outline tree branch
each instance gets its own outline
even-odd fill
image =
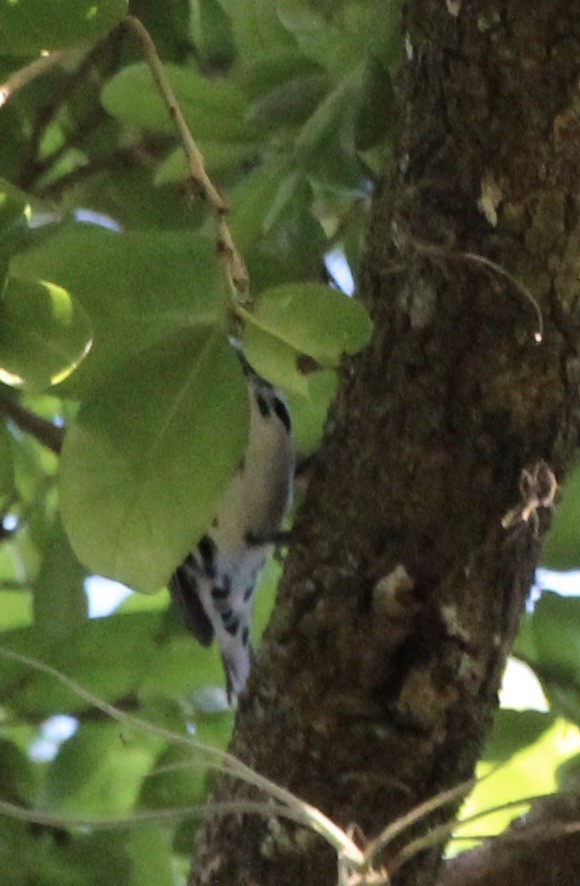
[[[0,389],[0,411],[22,430],[30,434],[45,447],[58,455],[61,450],[64,433],[64,429],[56,426],[51,422],[40,417],[23,407],[13,398],[4,391]]]
[[[577,882],[580,865],[580,797],[576,795],[557,795],[536,803],[525,817],[514,822],[505,834],[489,840],[475,849],[463,853],[446,863],[436,886],[528,886],[532,883],[572,884]]]

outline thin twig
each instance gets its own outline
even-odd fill
[[[544,327],[542,311],[535,297],[526,286],[500,264],[480,254],[464,251],[450,250],[432,243],[424,242],[410,235],[408,239],[418,254],[439,258],[445,261],[457,261],[473,263],[479,265],[496,274],[504,277],[519,294],[529,303],[533,310],[537,321],[537,327],[534,333],[534,341],[539,344],[543,342],[544,332]],[[401,245],[406,245],[402,232],[395,225],[394,232],[394,241],[401,252]],[[404,266],[396,266],[390,270],[396,273],[404,269]]]
[[[384,848],[412,825],[424,819],[431,813],[440,809],[465,797],[477,783],[475,779],[470,779],[454,787],[435,795],[412,809],[409,813],[398,818],[384,829],[378,836],[368,844],[365,850],[365,857],[370,864]]]
[[[389,866],[389,875],[393,876],[401,867],[419,853],[449,839],[453,841],[462,840],[478,840],[482,842],[497,840],[503,842],[525,842],[539,840],[550,840],[555,837],[578,833],[580,829],[580,822],[554,822],[535,826],[520,832],[516,831],[510,831],[495,835],[465,835],[464,837],[452,835],[450,831],[456,826],[460,827],[464,822],[460,821],[451,821],[435,828],[427,834],[413,840],[403,847]],[[490,809],[482,813],[480,817],[490,814],[494,811]]]
[[[52,68],[57,66],[66,58],[69,53],[65,51],[55,51],[39,58],[12,74],[9,78],[0,85],[0,107],[4,105],[12,96],[16,92]]]
[[[117,721],[148,734],[195,749],[203,755],[205,765],[223,772],[263,791],[272,799],[278,801],[281,807],[279,814],[319,834],[344,858],[354,867],[362,867],[364,863],[363,853],[342,829],[315,807],[297,797],[288,790],[257,772],[227,752],[210,746],[192,737],[175,733],[163,727],[120,710],[92,693],[57,669],[41,661],[0,646],[0,656],[23,664],[37,671],[51,676],[77,696]]]
[[[531,306],[536,316],[537,326],[533,339],[539,344],[543,342],[544,331],[543,316],[538,303],[528,288],[523,285],[518,279],[499,264],[484,256],[472,252],[449,251],[442,247],[417,243],[416,246],[419,253],[440,257],[449,260],[468,262],[480,265],[488,270],[505,278],[512,286]]]
[[[282,817],[293,819],[287,809],[277,804],[269,804],[264,802],[246,801],[219,802],[189,806],[140,811],[135,811],[126,817],[105,817],[83,818],[52,813],[37,809],[32,809],[0,799],[0,813],[9,817],[48,827],[113,830],[130,828],[150,821],[175,821],[186,817],[214,815],[245,814],[257,814],[267,818]]]
[[[189,129],[155,46],[147,30],[136,17],[129,15],[123,21],[133,32],[140,42],[144,56],[160,93],[176,126],[182,144],[194,190],[200,193],[210,206],[215,216],[218,234],[218,249],[224,266],[226,277],[234,304],[241,298],[246,303],[249,285],[246,267],[234,243],[225,218],[228,208],[227,204],[208,176],[204,164],[204,158],[197,146]]]
[[[505,832],[500,835],[476,835],[472,834],[462,835],[451,833],[456,828],[461,828],[478,820],[494,814],[548,800],[556,796],[560,797],[567,796],[577,797],[578,793],[574,791],[567,792],[533,795],[510,801],[480,810],[475,813],[460,820],[455,819],[437,826],[428,833],[409,842],[402,848],[389,865],[389,874],[393,875],[408,861],[420,852],[448,839],[453,842],[464,840],[482,841],[494,839],[507,840],[518,840],[531,838],[532,830],[526,829],[525,838],[516,831]],[[561,833],[580,831],[580,823],[571,823],[553,823],[561,826]],[[537,827],[539,837],[542,829]]]
[[[543,326],[543,318],[541,310],[536,300],[528,288],[523,285],[518,279],[499,264],[483,256],[473,253],[466,252],[453,254],[453,257],[460,260],[470,261],[479,264],[504,277],[531,305],[536,315],[537,323],[537,328],[534,334],[534,339],[538,344],[542,342],[544,333]]]
[[[60,453],[65,430],[59,427],[24,408],[14,399],[0,390],[0,412],[4,413],[16,426],[30,434],[43,445],[56,454]]]

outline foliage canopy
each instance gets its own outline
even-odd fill
[[[248,420],[243,377],[229,340],[235,334],[256,370],[288,392],[300,451],[306,455],[317,450],[341,355],[361,349],[371,332],[364,308],[338,292],[340,260],[357,273],[371,194],[389,156],[388,131],[394,116],[392,79],[400,54],[400,1],[353,0],[312,5],[303,0],[207,0],[171,3],[62,0],[21,0],[0,5],[0,94],[6,102],[0,110],[0,395],[7,421],[0,424],[0,646],[56,668],[105,701],[169,729],[224,747],[231,731],[232,713],[215,708],[221,672],[217,654],[196,647],[167,609],[166,594],[133,595],[108,619],[88,619],[86,581],[96,573],[120,580],[141,591],[157,592],[210,521],[218,498],[244,449]],[[43,812],[45,825],[33,830],[12,814],[0,816],[3,876],[7,882],[157,884],[178,882],[192,848],[193,818],[169,824],[148,821],[110,832],[56,828],[59,817],[98,819],[194,805],[206,798],[207,774],[187,747],[120,727],[61,682],[21,661],[1,660],[0,802]],[[488,763],[515,761],[501,777],[507,797],[537,793],[536,760],[545,768],[542,790],[557,784],[558,742],[580,751],[580,604],[546,593],[525,625],[516,652],[540,677],[550,710],[501,711],[486,757]],[[240,291],[224,260],[220,221],[192,183],[173,122],[136,42],[122,21],[128,10],[143,19],[158,47],[177,100],[205,159],[205,169],[227,199],[230,233],[247,266],[251,292]],[[568,569],[578,565],[576,474],[546,551],[548,565]],[[26,431],[14,404],[68,429],[59,458]],[[255,635],[265,623],[279,572],[273,561],[263,582]],[[46,49],[63,53],[43,60],[44,74],[22,84],[18,78]],[[63,713],[73,734],[66,741],[46,739]],[[484,782],[477,803],[485,806],[499,790]],[[560,772],[564,785],[575,775],[574,759]]]

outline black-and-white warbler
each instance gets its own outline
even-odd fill
[[[187,625],[201,644],[209,646],[215,637],[219,645],[225,670],[228,696],[231,700],[243,691],[250,672],[251,660],[250,633],[254,590],[266,560],[272,541],[278,532],[291,500],[294,464],[290,416],[282,398],[274,388],[258,376],[243,362],[247,381],[250,404],[249,436],[246,451],[221,500],[211,527],[175,572],[169,584],[171,595],[183,613]]]

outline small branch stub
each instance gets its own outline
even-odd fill
[[[555,475],[545,461],[540,461],[530,469],[522,470],[519,487],[521,503],[508,511],[502,520],[502,527],[506,530],[518,525],[531,522],[536,536],[539,531],[539,510],[546,509],[553,512],[559,487]]]

